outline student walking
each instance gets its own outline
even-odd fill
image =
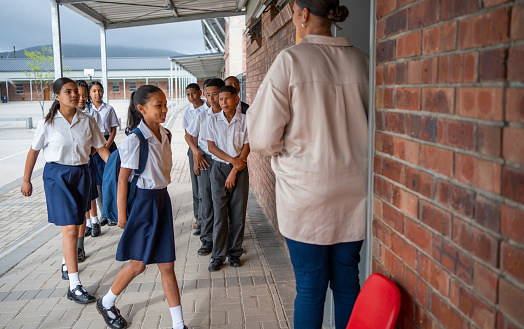
[[[108,293],[97,301],[96,307],[109,327],[116,329],[126,328],[128,324],[115,306],[115,302],[118,296],[136,276],[143,272],[148,264],[157,264],[161,274],[162,285],[170,310],[174,329],[181,329],[185,328],[182,316],[182,311],[178,286],[174,270],[175,253],[173,219],[170,198],[166,188],[170,181],[170,174],[172,166],[172,157],[168,131],[159,124],[165,122],[167,111],[167,101],[163,92],[157,87],[145,84],[132,94],[128,115],[128,131],[133,130],[137,125],[148,144],[148,156],[144,171],[138,177],[136,197],[127,216],[127,206],[128,182],[133,176],[133,171],[139,168],[140,139],[135,133],[129,134],[119,147],[121,167],[118,179],[117,199],[118,209],[118,227],[125,229],[118,245],[116,257],[118,261],[130,261],[117,275]]]
[[[79,99],[78,88],[75,82],[67,78],[58,78],[53,85],[55,99],[45,119],[40,122],[36,130],[26,161],[21,191],[24,196],[31,196],[32,192],[31,176],[40,151],[43,150],[46,162],[43,175],[48,217],[49,222],[61,227],[63,239],[63,252],[69,283],[67,298],[81,304],[94,302],[95,298],[84,289],[79,278],[77,248],[80,225],[84,222],[86,212],[89,208],[89,200],[91,181],[87,166],[92,146],[98,151],[101,157],[105,162],[110,153],[105,147],[105,141],[94,119],[76,108]]]

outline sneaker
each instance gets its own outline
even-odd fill
[[[78,261],[79,263],[85,261],[86,256],[85,254],[85,250],[82,248],[78,248]]]
[[[100,225],[103,226],[107,225],[108,223],[108,219],[105,217],[101,217],[100,220]]]
[[[78,285],[71,291],[69,287],[68,290],[67,295],[67,299],[72,300],[77,303],[81,304],[85,304],[93,302],[97,299],[96,298],[88,293],[83,287],[82,285]],[[76,293],[79,292],[79,294]]]
[[[210,264],[208,268],[209,271],[216,271],[220,270],[221,266],[223,265],[223,261],[219,258],[213,258],[211,263]]]
[[[99,223],[92,223],[92,227],[91,236],[93,237],[97,237],[101,235],[101,227]]]
[[[193,233],[194,236],[197,236],[201,234],[201,229],[199,226]]]
[[[204,243],[198,251],[198,255],[203,256],[209,255],[212,251],[212,244],[208,243]]]
[[[86,226],[85,231],[85,237],[91,236],[92,228],[88,226]]]
[[[66,266],[67,265],[63,264],[61,266],[62,279],[65,280],[69,280],[68,272],[66,268]]]
[[[126,320],[121,316],[119,309],[113,306],[109,309],[104,309],[102,302],[102,297],[96,303],[96,307],[99,313],[103,316],[104,320],[109,327],[115,329],[122,329],[127,328],[128,324]]]
[[[229,265],[233,267],[240,267],[241,265],[240,257],[236,256],[230,256],[229,259]]]

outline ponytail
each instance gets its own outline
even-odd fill
[[[70,83],[70,82],[75,83],[74,81],[68,78],[63,77],[58,79],[53,83],[53,91],[55,95],[60,94],[60,92],[62,88],[65,84]],[[60,105],[59,101],[55,99],[49,110],[49,111],[45,118],[45,123],[51,123],[60,107]]]
[[[56,113],[60,107],[60,103],[55,99],[50,108],[48,113],[45,118],[45,123],[49,123],[52,122],[56,114]]]
[[[130,99],[130,103],[128,109],[128,111],[127,126],[125,131],[127,135],[128,134],[135,128],[136,128],[142,119],[143,118],[142,113],[140,113],[134,104],[134,98],[135,92],[132,92]]]

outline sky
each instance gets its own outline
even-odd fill
[[[52,44],[51,12],[49,0],[0,0],[0,52],[9,51],[15,46],[18,51],[28,47]],[[206,53],[200,21],[185,22],[155,25],[140,27],[107,30],[106,35],[107,45],[148,48],[164,49],[186,54]],[[100,27],[93,22],[63,6],[59,6],[62,44],[77,44],[100,45]]]

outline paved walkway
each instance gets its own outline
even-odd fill
[[[193,222],[191,188],[186,153],[187,149],[181,128],[181,113],[170,125],[173,136],[173,159],[172,182],[168,189],[172,200],[175,228],[176,256],[175,269],[181,291],[185,323],[191,328],[292,328],[294,289],[294,278],[289,260],[275,232],[265,218],[254,198],[250,195],[244,245],[243,266],[235,269],[226,265],[220,271],[211,273],[207,269],[211,258],[197,256],[200,240],[191,234]],[[70,302],[65,296],[69,282],[62,280],[60,275],[61,253],[61,236],[58,228],[48,223],[41,176],[33,177],[34,196],[28,198],[21,196],[18,186],[0,195],[0,328],[105,328],[104,323],[93,304],[81,305]],[[163,294],[159,272],[156,266],[149,266],[145,272],[137,277],[122,294],[116,302],[122,313],[131,324],[129,328],[171,328],[171,317]],[[100,238],[87,237],[85,243],[87,260],[79,265],[80,277],[87,290],[99,297],[106,293],[115,277],[124,264],[114,259],[122,229],[104,226]],[[120,133],[117,137],[117,144],[125,137]]]

